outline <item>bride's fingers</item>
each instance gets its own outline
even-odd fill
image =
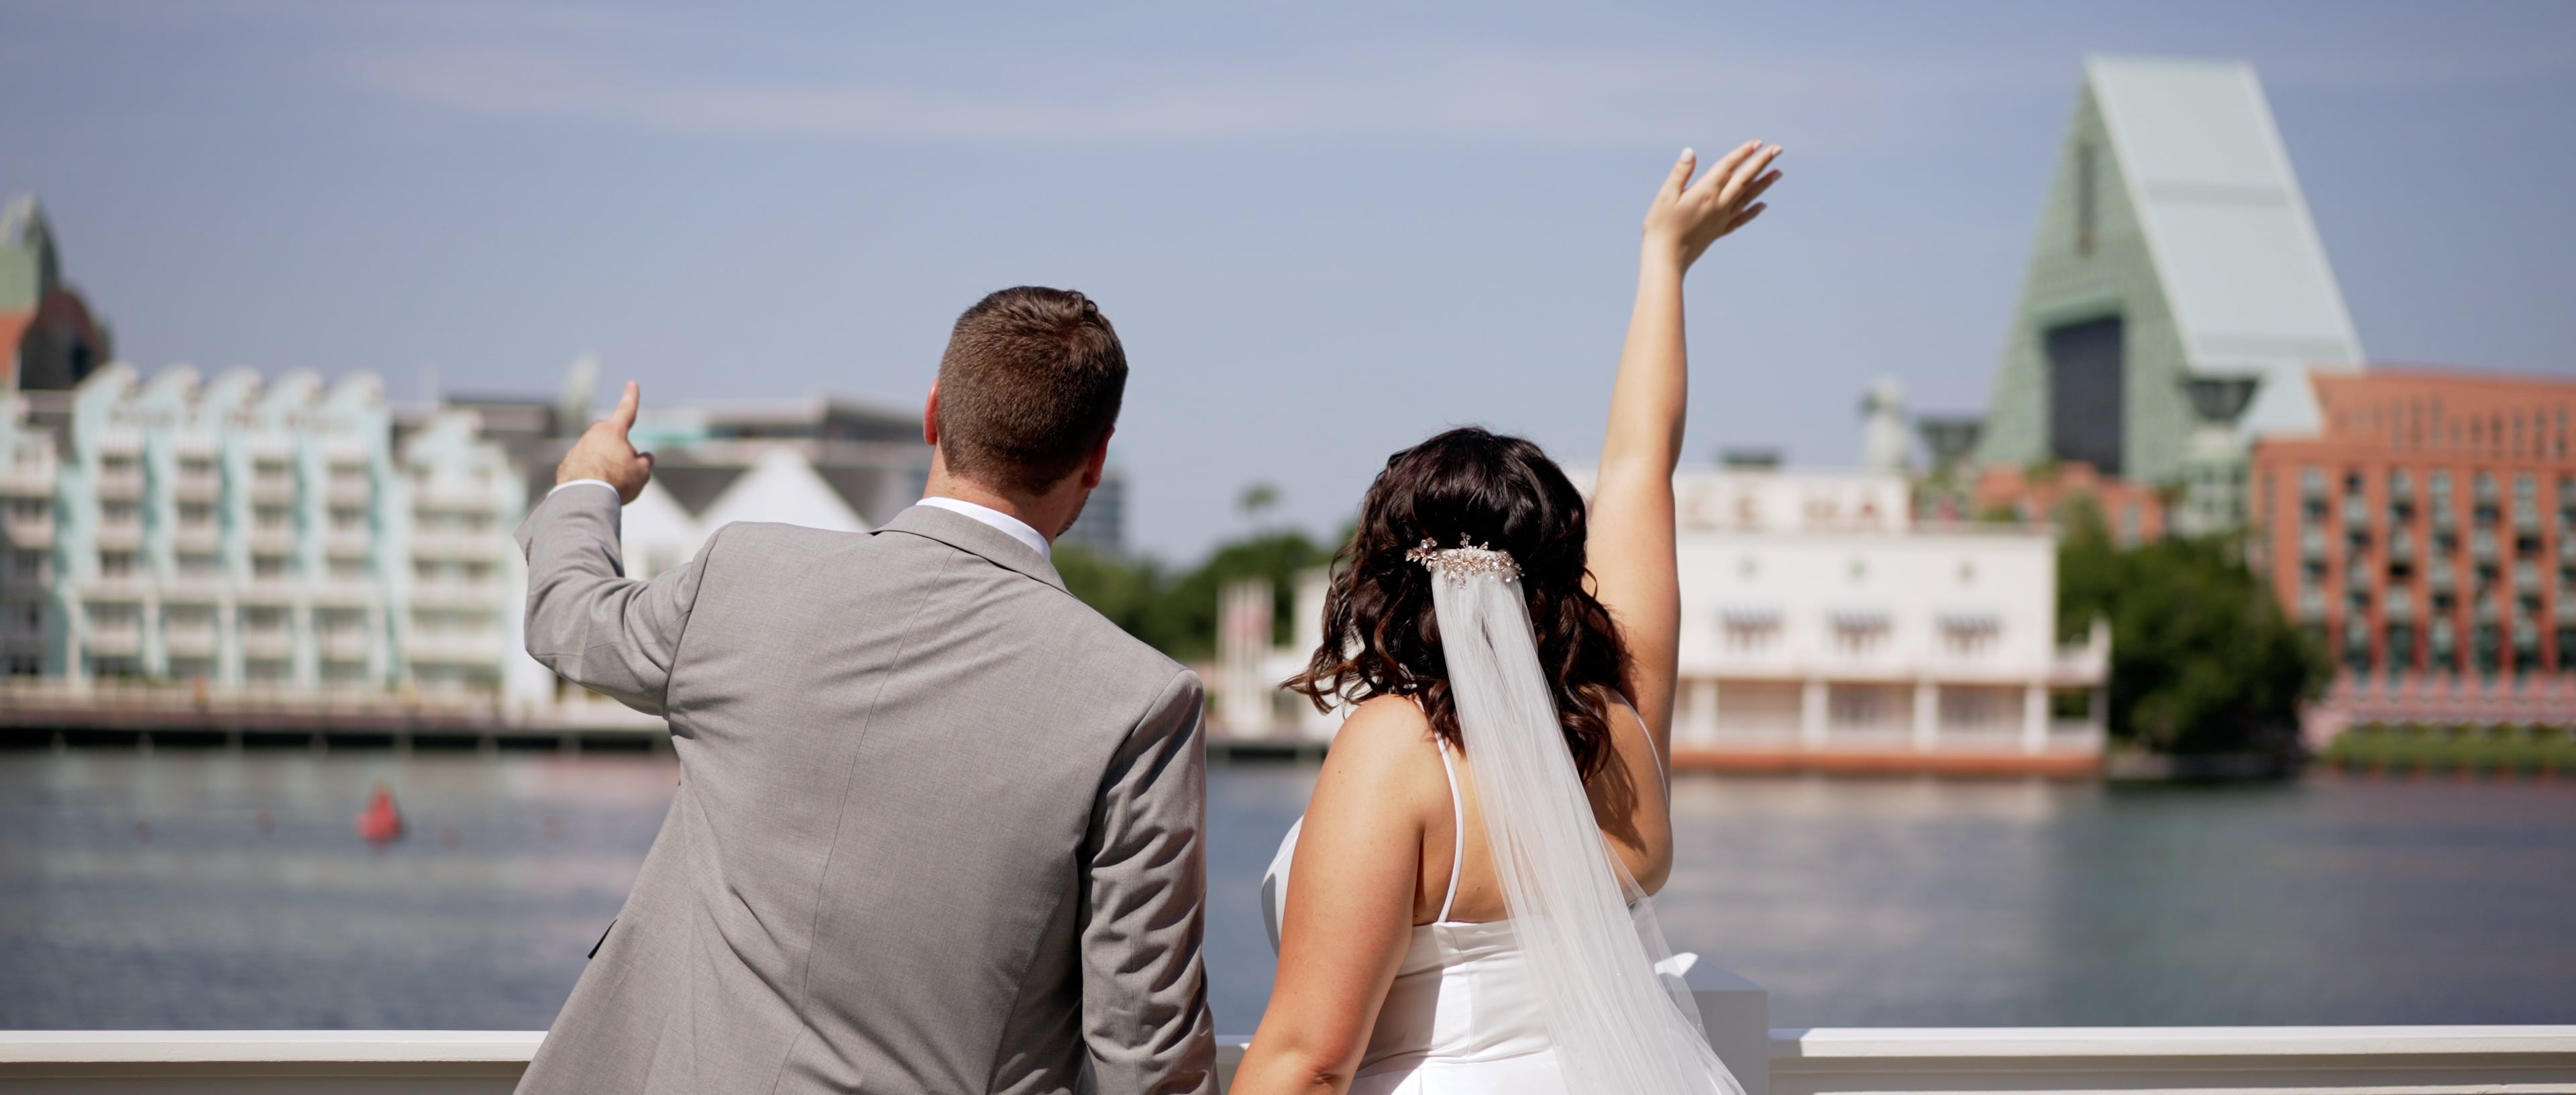
[[[1694,149],[1684,148],[1680,154],[1661,188],[1661,196],[1668,200],[1677,196],[1685,190],[1696,165],[1696,155]]]
[[[1735,196],[1735,202],[1739,208],[1757,201],[1781,176],[1781,172],[1773,169],[1756,179]]]
[[[1767,207],[1767,203],[1757,203],[1744,210],[1729,222],[1726,229],[1726,233],[1732,233],[1757,218]]]
[[[1721,196],[1731,203],[1745,200],[1747,188],[1763,174],[1782,151],[1780,146],[1772,145],[1741,163],[1728,178]]]
[[[1702,176],[1699,187],[1723,187],[1737,172],[1746,159],[1761,147],[1760,141],[1748,141],[1731,150]]]

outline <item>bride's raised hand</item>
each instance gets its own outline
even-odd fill
[[[1686,271],[1712,243],[1755,219],[1767,207],[1758,199],[1781,175],[1769,167],[1782,151],[1781,147],[1752,140],[1734,148],[1694,182],[1692,176],[1697,164],[1695,152],[1684,149],[1653,201],[1643,223],[1647,248],[1671,256]]]

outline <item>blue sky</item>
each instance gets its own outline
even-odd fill
[[[2576,201],[2576,5],[2291,4],[1301,5],[576,6],[452,3],[105,3],[0,6],[0,191],[41,193],[66,248],[68,272],[116,324],[121,355],[138,364],[377,370],[407,399],[430,368],[447,391],[553,391],[573,355],[591,349],[655,401],[832,393],[916,406],[955,312],[992,287],[1041,282],[1090,291],[1121,327],[1135,370],[1115,456],[1132,477],[1131,536],[1152,552],[1183,559],[1245,526],[1232,501],[1256,479],[1284,488],[1288,521],[1336,527],[1387,453],[1446,425],[1474,421],[1528,434],[1572,462],[1595,449],[1633,275],[1636,218],[1674,150],[1760,137],[1789,147],[1772,212],[1694,273],[1692,453],[1767,444],[1812,465],[1855,460],[1861,388],[1882,372],[1903,378],[1915,410],[1980,411],[2085,51],[2239,57],[2257,64],[2365,343],[2375,360],[2576,372]]]

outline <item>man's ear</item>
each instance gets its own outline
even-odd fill
[[[939,442],[938,418],[939,404],[939,391],[938,382],[935,378],[926,400],[922,420],[923,439],[925,443],[935,447]]]
[[[1104,434],[1089,454],[1083,469],[1081,484],[1084,490],[1096,489],[1101,482],[1105,473],[1105,463],[1111,438],[1114,434],[1114,427]]]

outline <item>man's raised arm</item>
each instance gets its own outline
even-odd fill
[[[708,545],[688,565],[644,583],[625,578],[620,553],[620,506],[637,498],[651,475],[652,457],[634,450],[628,438],[639,404],[638,386],[629,381],[614,412],[585,431],[559,465],[556,488],[532,509],[516,535],[528,563],[527,648],[530,655],[567,679],[650,714],[662,714],[673,657],[695,597]]]

